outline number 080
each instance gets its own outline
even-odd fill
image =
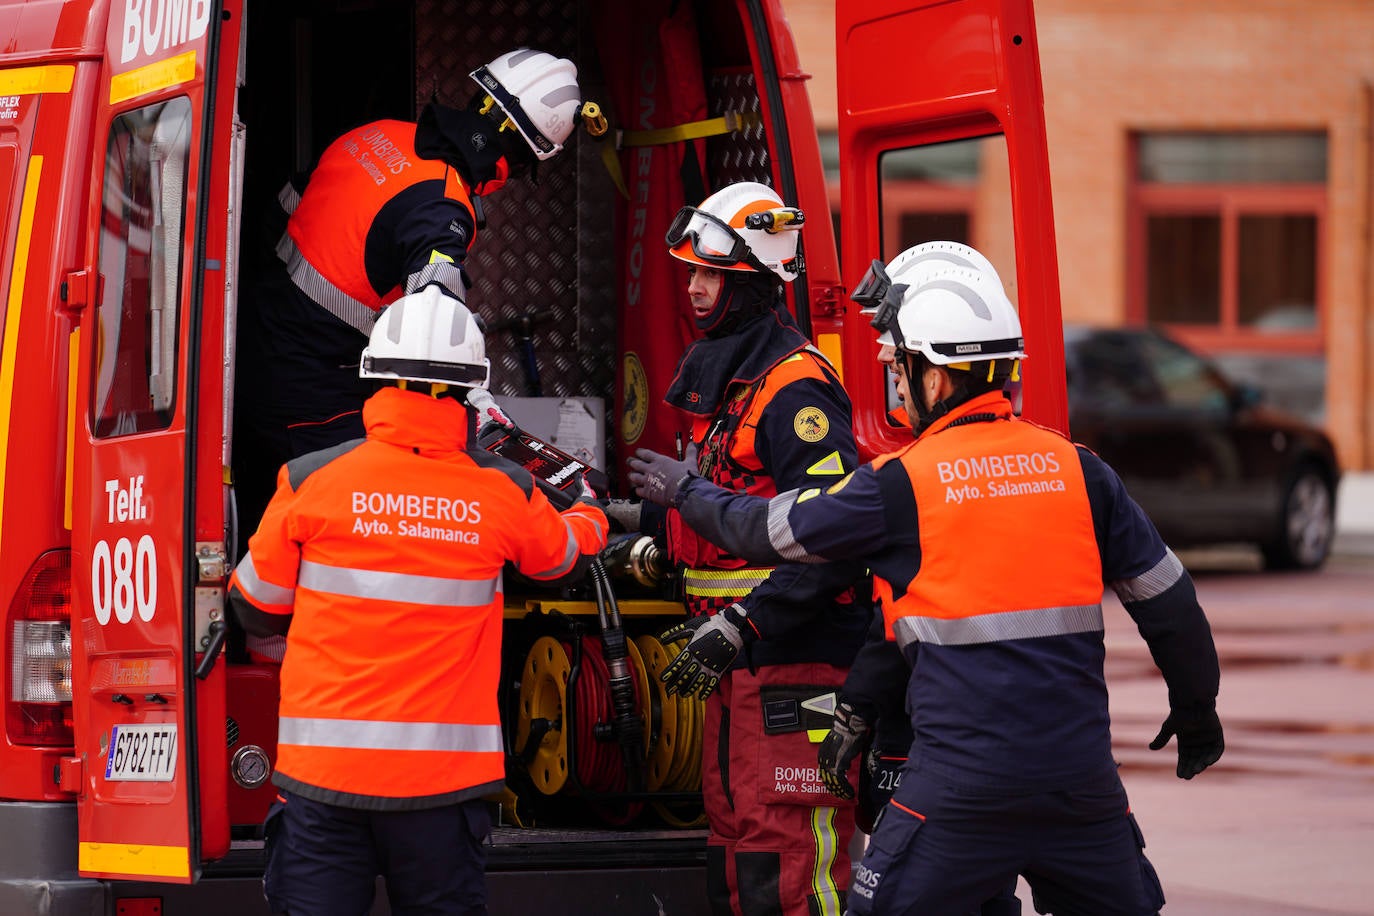
[[[157,571],[153,538],[145,533],[139,538],[136,549],[128,538],[121,537],[115,544],[112,551],[109,543],[103,539],[97,542],[92,552],[91,583],[93,604],[97,621],[103,626],[109,622],[112,609],[115,618],[121,623],[129,623],[136,609],[140,619],[146,622],[151,621],[155,609],[157,593]]]

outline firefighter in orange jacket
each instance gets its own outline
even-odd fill
[[[463,305],[431,287],[392,304],[375,326],[360,369],[364,378],[396,381],[373,395],[363,406],[367,437],[295,459],[281,469],[277,491],[231,580],[230,598],[241,624],[252,635],[286,634],[288,647],[282,668],[278,752],[274,781],[281,791],[267,818],[268,860],[263,884],[272,912],[297,916],[369,913],[377,874],[384,875],[394,913],[485,914],[484,841],[490,828],[485,797],[503,786],[504,758],[497,699],[502,629],[502,569],[507,562],[532,579],[549,582],[575,579],[604,546],[608,524],[601,509],[587,501],[557,512],[522,468],[465,445],[469,424],[464,407],[445,390],[487,386],[489,365],[477,323]]]
[[[277,249],[279,262],[243,301],[239,322],[234,465],[239,514],[250,531],[272,493],[277,468],[288,459],[364,435],[360,406],[370,391],[357,375],[357,357],[382,307],[430,284],[463,301],[468,283],[462,264],[483,220],[480,199],[556,155],[570,135],[582,106],[574,63],[537,50],[522,49],[504,54],[470,74],[478,90],[465,110],[429,103],[417,122],[387,120],[364,124],[336,139],[323,153],[302,194],[287,186],[280,199],[290,216]]]
[[[668,513],[667,538],[670,555],[680,564],[689,620],[659,638],[688,640],[662,676],[669,691],[706,698],[702,788],[708,823],[708,892],[713,913],[839,914],[851,870],[847,847],[855,829],[849,805],[827,794],[818,777],[812,733],[822,734],[838,687],[867,627],[868,604],[856,599],[851,585],[863,575],[859,564],[758,566],[728,554]],[[699,472],[733,490],[768,495],[790,487],[836,481],[857,464],[849,400],[830,365],[796,327],[783,302],[783,284],[800,274],[799,231],[804,217],[763,184],[740,181],[679,212],[667,236],[671,255],[689,266],[688,292],[701,338],[685,351],[664,400],[691,416]]]
[[[918,438],[827,488],[782,493],[770,501],[723,491],[669,457],[642,450],[631,463],[638,492],[675,506],[696,531],[756,563],[783,556],[804,563],[863,556],[874,574],[885,617],[885,633],[911,664],[906,700],[915,737],[909,761],[856,873],[849,900],[852,914],[960,914],[969,912],[1019,874],[1026,878],[1043,913],[1155,914],[1165,902],[1112,758],[1104,664],[1102,588],[1110,583],[1135,621],[1168,685],[1170,711],[1151,749],[1178,739],[1177,776],[1190,779],[1219,760],[1225,745],[1215,706],[1220,674],[1215,647],[1190,577],[1109,466],[1086,449],[1014,415],[1002,389],[1024,355],[1019,319],[998,283],[964,267],[935,272],[916,287],[893,283],[884,292],[874,324],[895,336],[900,391]],[[840,760],[856,754],[869,723],[841,704],[832,723]]]

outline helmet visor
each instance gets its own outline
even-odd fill
[[[866,275],[865,280],[851,297],[866,307],[860,312],[871,315],[870,325],[880,333],[879,342],[884,344],[901,345],[897,319],[908,284],[891,284],[880,262],[875,261],[869,273],[879,272],[881,278],[876,281],[876,287],[882,291],[864,290],[864,285],[870,278]],[[867,302],[859,299],[860,294],[866,295]]]
[[[871,316],[875,314],[891,284],[890,278],[882,261],[874,259],[859,284],[850,296],[851,300],[860,305],[860,314]]]
[[[705,264],[723,267],[730,267],[746,261],[752,263],[749,246],[741,236],[727,224],[711,214],[694,207],[683,207],[678,213],[670,226],[666,236],[667,245],[674,248],[689,240],[693,254]]]

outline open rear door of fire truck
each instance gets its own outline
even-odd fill
[[[79,867],[82,875],[186,883],[197,879],[202,863],[228,851],[224,661],[220,656],[226,555],[224,326],[234,271],[233,217],[240,136],[234,110],[243,12],[241,1],[167,0],[161,3],[112,3],[96,108],[86,268],[70,278],[72,305],[81,307],[75,392],[73,568],[73,683],[77,759],[66,781],[79,783]]]
[[[836,4],[843,275],[851,291],[875,257],[887,262],[909,244],[940,239],[970,243],[990,256],[1018,308],[1029,355],[1023,401],[1027,418],[1067,431],[1061,314],[1041,81],[1032,0],[872,0]],[[910,433],[886,423],[886,412],[895,406],[876,360],[875,331],[857,326],[844,335],[845,382],[854,400],[857,431],[866,453],[883,452],[910,441]],[[843,320],[861,325],[868,320],[851,307]]]

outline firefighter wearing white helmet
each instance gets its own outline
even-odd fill
[[[686,643],[661,676],[670,692],[706,698],[706,751],[702,758],[704,804],[709,826],[707,863],[712,912],[781,913],[787,916],[839,912],[851,873],[848,851],[855,829],[850,803],[831,796],[814,777],[816,758],[808,729],[829,725],[825,709],[863,639],[871,615],[861,566],[744,565],[692,531],[670,511],[665,525],[668,553],[679,562],[688,619],[659,637]],[[678,213],[666,237],[670,255],[686,265],[693,318],[704,336],[685,351],[664,400],[692,417],[690,452],[679,472],[700,474],[732,490],[763,495],[833,484],[858,463],[849,400],[832,366],[798,329],[784,301],[785,284],[802,275],[800,237],[805,217],[772,189],[755,181],[732,184]],[[628,479],[636,484],[635,458]]]
[[[860,305],[860,314],[870,318],[874,328],[890,324],[888,317],[878,318],[878,313],[889,289],[895,282],[915,286],[932,273],[949,267],[961,267],[979,271],[1000,285],[1000,279],[993,265],[983,254],[970,246],[953,241],[929,241],[908,248],[887,264],[875,259],[850,298]],[[895,371],[896,347],[890,330],[880,330],[878,339],[879,349],[877,360],[885,368]],[[888,421],[895,426],[910,426],[904,408],[896,407],[888,411]],[[885,307],[890,311],[896,310],[898,302],[894,300]],[[889,404],[893,402],[894,391],[889,380]]]
[[[485,353],[485,340],[476,319],[463,303],[445,295],[437,286],[431,286],[418,293],[401,299],[386,309],[373,329],[369,344],[362,352],[359,374],[364,378],[425,382],[436,385],[486,389],[489,385],[490,362]]]
[[[525,469],[479,448],[468,450],[468,415],[452,390],[483,390],[490,374],[482,333],[465,305],[432,286],[389,305],[374,327],[357,371],[380,387],[363,405],[364,437],[296,458],[281,468],[276,491],[230,583],[230,600],[238,621],[252,638],[286,638],[281,673],[278,752],[273,779],[280,793],[268,816],[264,890],[271,912],[307,916],[334,916],[368,910],[378,876],[385,878],[391,913],[485,914],[488,807],[485,797],[502,790],[505,771],[498,692],[502,648],[503,570],[509,563],[522,575],[552,586],[575,582],[605,545],[607,518],[590,500],[556,511]]]
[[[582,106],[574,63],[539,50],[519,49],[499,56],[473,71],[473,93],[463,108],[431,100],[416,121],[378,120],[353,128],[326,147],[302,191],[288,185],[279,198],[290,217],[277,249],[278,260],[243,297],[239,324],[234,473],[240,515],[250,529],[272,495],[277,468],[295,456],[364,435],[361,407],[371,388],[359,378],[357,357],[381,311],[402,296],[435,285],[451,298],[464,301],[468,287],[467,254],[485,223],[485,198],[557,154],[567,142]]]
[[[883,299],[898,350],[899,384],[918,436],[831,485],[782,492],[769,498],[722,487],[672,458],[640,449],[631,463],[640,496],[674,506],[684,526],[749,564],[863,562],[872,572],[882,617],[853,667],[881,666],[892,691],[903,688],[914,738],[910,758],[866,849],[847,901],[850,916],[987,911],[991,902],[1017,913],[1013,897],[988,898],[1024,876],[1041,911],[1059,913],[1156,914],[1165,900],[1113,757],[1106,678],[1102,592],[1110,585],[1133,619],[1167,685],[1168,712],[1149,749],[1177,744],[1176,776],[1192,780],[1221,758],[1226,744],[1216,705],[1220,677],[1215,644],[1192,580],[1110,466],[1063,435],[1016,416],[1001,387],[1026,355],[1019,322],[1000,285],[980,271],[949,267],[912,286],[894,283]],[[817,763],[826,785],[836,785],[871,735],[871,721],[840,697]]]
[[[957,406],[984,393],[1002,389],[1008,381],[1019,381],[1019,361],[1026,357],[1019,317],[999,282],[984,273],[967,268],[948,268],[923,276],[919,285],[893,284],[875,314],[874,324],[895,341],[897,362],[907,391],[902,396],[916,434]]]

